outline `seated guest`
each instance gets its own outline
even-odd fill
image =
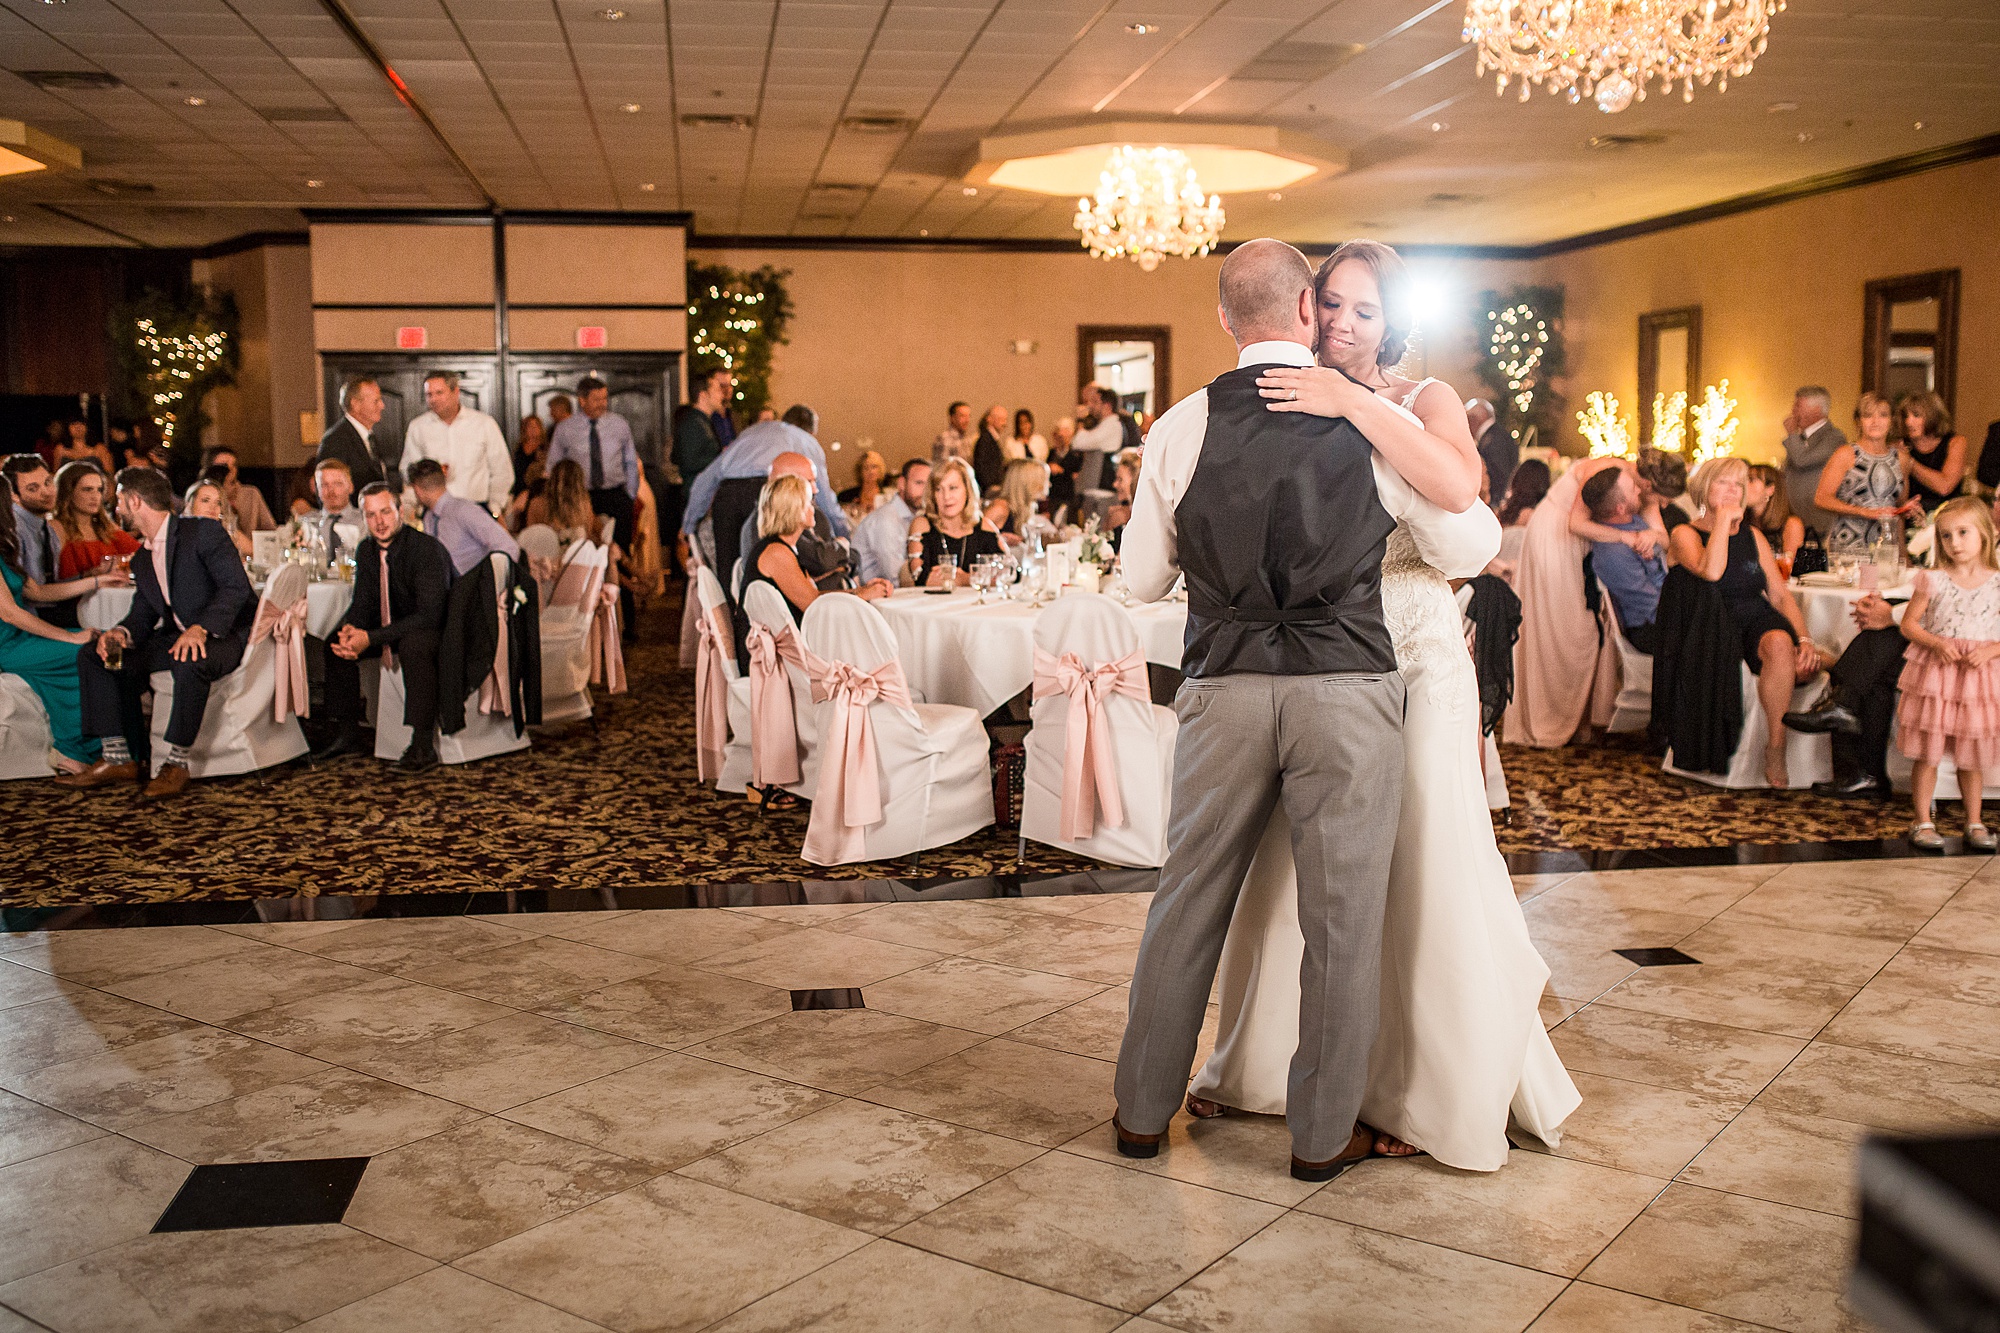
[[[1820,669],[1817,652],[1807,633],[1802,615],[1775,563],[1769,543],[1745,515],[1748,465],[1741,459],[1723,456],[1702,464],[1690,479],[1689,492],[1699,509],[1696,519],[1675,529],[1668,539],[1674,563],[1718,587],[1740,639],[1742,659],[1758,677],[1758,690],[1769,730],[1765,759],[1765,778],[1774,789],[1787,787],[1784,720],[1794,687]]]
[[[517,563],[521,557],[519,545],[483,505],[448,492],[444,466],[435,458],[421,458],[405,469],[406,484],[413,490],[423,511],[423,530],[443,543],[450,556],[456,575],[461,577],[496,552]]]
[[[940,557],[948,554],[956,559],[956,586],[970,585],[969,565],[977,556],[1002,554],[999,535],[981,519],[977,503],[977,481],[970,464],[954,457],[934,467],[924,513],[913,521],[908,534],[904,574],[916,586],[944,586],[944,571],[937,565]]]
[[[1966,476],[1968,457],[1966,438],[1954,430],[1951,416],[1941,395],[1929,391],[1906,396],[1898,404],[1901,443],[1908,454],[1912,496],[1927,514],[1958,492]]]
[[[354,489],[351,471],[346,463],[337,458],[325,458],[318,461],[312,474],[313,493],[319,504],[294,517],[285,528],[284,542],[287,546],[296,544],[302,534],[315,533],[331,559],[343,554],[343,541],[338,528],[365,529],[365,519],[354,503]]]
[[[93,462],[105,476],[109,477],[115,469],[116,464],[109,450],[102,442],[93,440],[87,423],[79,418],[66,422],[62,438],[55,448],[51,464],[58,472],[69,463],[75,461]]]
[[[235,450],[226,446],[216,446],[207,451],[202,463],[203,474],[218,466],[227,470],[222,485],[224,501],[239,530],[245,533],[275,529],[277,524],[260,489],[240,482],[238,455]]]
[[[850,541],[857,563],[857,577],[864,583],[879,579],[893,579],[903,562],[910,525],[925,503],[932,466],[926,458],[913,458],[905,463],[889,499],[856,526]]]
[[[542,494],[528,505],[525,526],[540,525],[549,527],[566,546],[582,537],[601,544],[610,542],[616,550],[610,517],[598,514],[591,508],[589,492],[582,466],[566,458],[551,468]]]
[[[728,587],[735,562],[744,551],[737,542],[746,522],[754,517],[761,492],[775,458],[786,453],[802,455],[812,463],[815,483],[814,504],[827,521],[830,537],[846,537],[851,529],[845,514],[840,511],[826,467],[824,452],[814,435],[818,416],[803,404],[788,408],[782,420],[758,423],[748,428],[690,483],[681,530]],[[703,520],[712,519],[711,531],[703,533]]]
[[[1885,755],[1895,714],[1906,641],[1897,624],[1903,606],[1890,604],[1879,593],[1871,592],[1854,602],[1849,613],[1860,631],[1829,669],[1829,687],[1809,709],[1785,714],[1786,727],[1811,734],[1832,734],[1833,774],[1831,780],[1813,785],[1814,794],[1833,797],[1892,796]]]
[[[314,756],[317,761],[369,750],[361,735],[362,708],[359,661],[380,655],[386,668],[400,667],[405,698],[404,720],[413,737],[395,767],[404,773],[420,773],[438,766],[435,737],[438,714],[438,658],[452,576],[451,556],[440,540],[403,524],[396,497],[384,483],[373,482],[362,490],[362,507],[369,533],[357,548],[353,600],[332,641],[325,685],[327,713],[337,726],[335,738]]]
[[[1053,516],[1065,510],[1074,515],[1077,495],[1077,478],[1084,459],[1072,448],[1077,426],[1071,418],[1058,419],[1051,433],[1046,460],[1050,469],[1050,490],[1046,503]]]
[[[796,624],[813,601],[830,591],[846,593],[847,589],[824,590],[816,586],[800,563],[796,549],[800,536],[810,525],[814,512],[810,480],[788,473],[774,476],[767,483],[760,497],[757,518],[758,539],[749,549],[745,562],[745,587],[758,582],[769,583],[783,595]],[[890,595],[894,588],[886,579],[875,579],[852,592],[869,601]]]
[[[1754,523],[1765,536],[1779,560],[1781,572],[1788,573],[1805,538],[1806,530],[1803,520],[1791,511],[1785,489],[1783,472],[1772,464],[1750,464],[1746,503]]]
[[[0,588],[0,671],[20,677],[34,690],[46,710],[60,774],[82,773],[99,758],[99,743],[84,733],[76,650],[92,641],[90,631],[56,627],[32,612],[22,598],[27,583],[22,566],[23,553],[15,523],[19,505],[0,505]],[[46,468],[38,455],[28,455],[42,472],[46,485]]]
[[[1638,513],[1642,515],[1656,514],[1660,521],[1655,527],[1668,532],[1690,520],[1691,514],[1684,497],[1687,491],[1687,469],[1685,460],[1679,453],[1649,447],[1640,450],[1635,466],[1639,497]]]
[[[1012,460],[1026,458],[1041,462],[1046,462],[1049,450],[1047,440],[1035,430],[1035,420],[1032,412],[1025,407],[1016,409],[1013,415],[1013,435],[1005,443],[1008,459]]]
[[[10,456],[0,467],[10,487],[10,512],[18,547],[17,566],[27,579],[44,586],[56,583],[62,538],[54,519],[55,488],[49,467],[38,454],[26,453]],[[49,608],[38,612],[45,618],[52,618]],[[74,623],[73,607],[70,622]]]
[[[242,562],[221,524],[209,518],[173,516],[174,495],[165,474],[150,468],[130,468],[117,474],[118,510],[146,540],[147,556],[132,562],[136,595],[126,619],[78,654],[85,732],[102,739],[102,758],[83,772],[56,781],[84,789],[138,778],[149,749],[148,723],[141,706],[154,671],[173,675],[172,712],[164,734],[170,754],[144,792],[149,800],[177,795],[189,785],[189,757],[201,726],[210,687],[241,664],[257,604]]]
[[[85,460],[63,464],[57,471],[54,519],[61,536],[57,577],[67,581],[90,573],[108,571],[116,559],[130,556],[139,550],[140,541],[118,525],[105,510],[107,476],[93,461]]]
[[[1122,540],[1122,530],[1129,520],[1143,459],[1143,450],[1126,449],[1114,456],[1114,469],[1112,479],[1113,500],[1106,513],[1102,526],[1103,530],[1112,534],[1115,550]]]
[[[845,590],[852,585],[852,555],[844,542],[833,536],[824,514],[816,506],[811,521],[793,546],[798,562],[821,591]],[[805,480],[816,501],[817,482],[811,461],[799,453],[782,453],[770,465],[768,478],[789,475]],[[747,553],[761,538],[759,515],[753,513],[740,527],[738,550]],[[740,597],[741,586],[730,589],[732,596]],[[743,582],[748,582],[748,563],[746,559]]]
[[[1025,537],[1028,522],[1035,516],[1040,501],[1046,497],[1049,487],[1048,466],[1044,463],[1023,459],[1010,461],[1006,467],[998,495],[985,509],[985,522],[1001,534],[1020,538]]]
[[[1665,560],[1658,551],[1643,555],[1626,543],[1592,542],[1592,568],[1610,598],[1622,633],[1635,649],[1651,656],[1657,645],[1656,615],[1661,588],[1666,576]],[[1639,514],[1638,486],[1634,474],[1620,467],[1598,472],[1585,482],[1580,494],[1594,522],[1621,531],[1637,531],[1649,525]]]
[[[239,556],[247,558],[252,552],[252,540],[236,525],[233,515],[225,518],[223,478],[227,475],[225,469],[216,466],[188,489],[183,498],[182,512],[187,516],[210,519],[222,524]]]
[[[884,501],[890,492],[886,463],[879,452],[871,448],[862,450],[856,461],[856,484],[840,492],[837,498],[843,510],[852,522],[858,523]]]
[[[1501,546],[1498,557],[1511,571],[1518,562],[1528,523],[1553,482],[1548,464],[1538,459],[1528,459],[1518,464],[1507,483],[1506,492],[1497,516],[1502,528]]]

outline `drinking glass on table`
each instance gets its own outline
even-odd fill
[[[998,555],[982,555],[974,558],[970,572],[971,583],[978,595],[978,604],[984,605],[989,591],[998,586],[1004,569],[1001,559]]]
[[[945,553],[938,557],[935,568],[940,574],[939,585],[948,591],[955,589],[958,573],[958,558],[955,554]]]

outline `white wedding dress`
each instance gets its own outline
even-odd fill
[[[1455,596],[1443,575],[1425,563],[1401,523],[1386,544],[1381,591],[1384,614],[1406,687],[1404,793],[1385,910],[1380,1025],[1371,1057],[1361,1119],[1455,1168],[1492,1172],[1506,1163],[1508,1113],[1520,1128],[1554,1147],[1563,1122],[1582,1100],[1540,1022],[1539,1001],[1550,973],[1530,938],[1494,838],[1482,772],[1477,681]],[[1269,823],[1235,910],[1219,971],[1221,1022],[1217,1048],[1190,1087],[1193,1095],[1248,1112],[1283,1114],[1290,1061],[1298,1043],[1302,944],[1288,822],[1280,806]]]

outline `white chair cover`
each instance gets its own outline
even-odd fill
[[[800,779],[795,782],[779,780],[777,786],[811,800],[818,786],[821,754],[820,725],[812,698],[811,682],[799,662],[783,660],[784,671],[768,677],[762,688],[789,688]],[[753,627],[759,626],[776,638],[796,633],[790,610],[781,593],[769,583],[757,582],[746,589],[742,601],[744,612]],[[754,769],[760,722],[755,704],[759,689],[754,645],[752,677],[748,682],[751,756]]]
[[[1621,630],[1609,592],[1599,581],[1600,605],[1600,622],[1604,636],[1616,646],[1620,684],[1607,728],[1612,734],[1644,731],[1650,726],[1653,658],[1633,647]]]
[[[11,674],[0,674],[0,780],[50,777],[53,772],[48,759],[52,735],[44,706],[27,681]]]
[[[821,865],[890,859],[955,842],[994,822],[988,738],[974,709],[947,705],[913,704],[906,707],[882,697],[855,705],[835,692],[863,676],[901,680],[895,635],[881,615],[860,598],[839,594],[820,597],[808,609],[801,632],[822,685],[817,731],[826,739],[839,730],[847,736],[846,759],[826,752],[802,857]],[[861,826],[836,827],[841,811],[857,809],[851,777],[860,762],[873,762],[881,818]]]
[[[295,713],[302,713],[304,700],[291,692],[281,721],[278,703],[282,644],[302,630],[309,578],[302,566],[282,566],[271,575],[259,602],[255,624],[263,628],[264,638],[254,631],[238,669],[212,685],[200,729],[190,753],[190,775],[197,779],[251,772],[295,759],[309,748]],[[157,773],[169,757],[165,735],[173,707],[173,677],[163,670],[150,677],[155,694],[151,725],[152,770]],[[288,692],[297,689],[288,678]]]
[[[1153,704],[1146,690],[1145,659],[1136,628],[1125,609],[1102,595],[1065,596],[1038,617],[1034,629],[1037,669],[1031,731],[1027,735],[1021,836],[1092,859],[1133,867],[1156,867],[1164,864],[1177,720],[1173,710]],[[1083,698],[1092,688],[1082,673],[1120,663],[1136,674],[1137,694],[1110,689],[1111,674],[1099,671],[1095,722],[1087,747],[1072,727],[1091,710]],[[1076,806],[1078,778],[1096,788],[1095,813],[1074,810],[1072,827],[1065,828],[1065,802]],[[1072,837],[1084,818],[1091,824],[1084,836]],[[1108,785],[1094,774],[1116,775]],[[1118,807],[1106,799],[1115,787]],[[1048,692],[1067,685],[1069,693]]]
[[[517,537],[518,544],[526,556],[546,560],[552,563],[560,563],[564,553],[563,544],[554,530],[546,524],[534,524],[522,528]]]
[[[1886,758],[1886,769],[1893,791],[1906,794],[1912,790],[1914,763],[1900,751],[1896,743],[1896,727],[1892,724]],[[1940,760],[1934,796],[1935,801],[1958,799],[1962,797],[1957,768],[1948,753]],[[1983,799],[2000,798],[2000,774],[1985,781]]]
[[[720,745],[720,766],[716,778],[718,791],[741,793],[746,790],[751,771],[750,736],[750,683],[739,671],[734,650],[731,613],[719,581],[706,565],[697,567],[690,601],[696,609],[691,634],[699,638],[696,663],[697,713],[697,746],[712,750],[712,743]],[[704,696],[710,689],[721,694],[721,737],[712,735],[718,717],[713,700]],[[704,763],[714,763],[713,753]],[[711,776],[704,767],[703,780]]]
[[[1662,766],[1666,772],[1714,786],[1732,789],[1767,789],[1763,762],[1767,724],[1757,690],[1757,678],[1746,665],[1741,665],[1743,729],[1726,775],[1688,771],[1675,767],[1672,749],[1667,750]],[[1831,737],[1787,731],[1786,763],[1790,789],[1798,789],[1831,778]],[[1808,706],[1825,686],[1823,672],[1794,690],[1789,708],[1795,710]]]
[[[437,736],[437,755],[444,764],[460,764],[527,749],[531,742],[526,730],[517,736],[512,718],[498,712],[489,712],[480,706],[479,693],[476,689],[466,702],[466,724],[458,733]],[[413,733],[404,719],[405,697],[401,665],[379,670],[375,756],[392,760],[400,757],[410,743]],[[511,577],[511,560],[501,553],[490,555],[497,590],[508,587]],[[504,671],[502,656],[508,649],[504,630],[496,647],[495,667]]]
[[[580,538],[562,555],[562,569],[539,616],[541,637],[543,720],[545,725],[583,720],[593,716],[589,690],[591,679],[591,636],[595,623],[594,614],[608,569],[609,549]]]

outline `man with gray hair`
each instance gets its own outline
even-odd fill
[[[405,435],[401,466],[406,475],[415,463],[429,458],[444,468],[447,489],[452,496],[481,505],[495,516],[504,510],[511,495],[514,478],[513,460],[504,435],[493,417],[462,402],[459,374],[448,370],[433,370],[425,376],[424,389],[428,410],[409,423]]]
[[[338,394],[343,416],[324,431],[316,452],[315,463],[333,459],[346,464],[355,489],[380,481],[399,489],[402,481],[389,446],[374,436],[387,407],[378,381],[373,376],[357,376],[344,381]]]
[[[1493,404],[1482,398],[1470,398],[1464,404],[1469,428],[1488,477],[1489,493],[1496,508],[1504,501],[1512,475],[1519,462],[1519,440],[1499,424]]]
[[[1810,385],[1797,389],[1792,411],[1784,420],[1785,484],[1787,497],[1793,512],[1824,538],[1830,528],[1833,517],[1816,505],[1815,498],[1822,470],[1833,454],[1848,443],[1844,433],[1829,421],[1831,397],[1826,387]]]

